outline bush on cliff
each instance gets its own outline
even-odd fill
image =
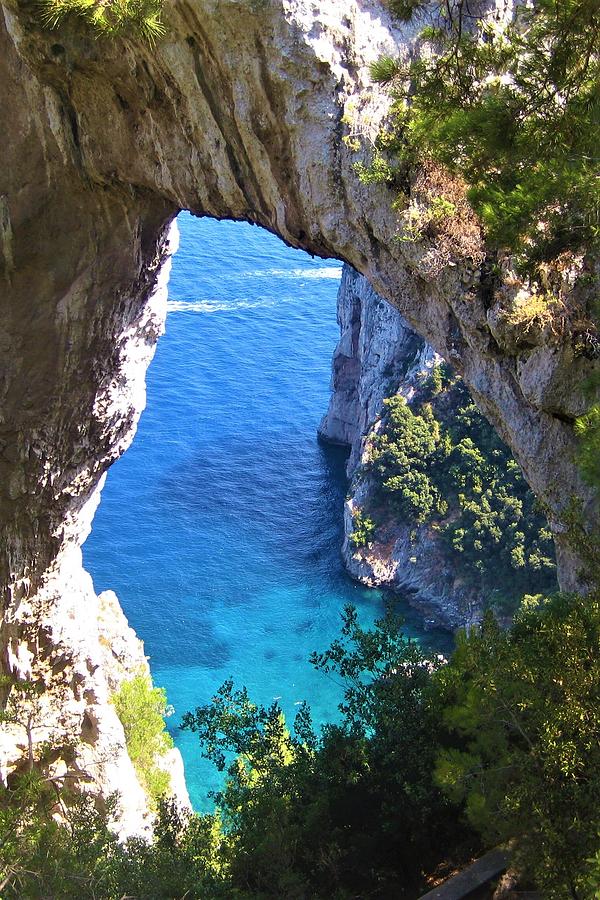
[[[235,754],[224,789],[216,798],[223,826],[231,841],[227,849],[230,877],[238,887],[245,886],[250,897],[299,897],[415,896],[427,886],[423,875],[453,856],[460,862],[472,849],[473,834],[467,824],[457,824],[455,813],[434,780],[439,714],[430,701],[430,676],[441,662],[428,660],[416,643],[406,639],[396,618],[388,616],[369,631],[361,629],[354,609],[345,610],[341,635],[325,653],[312,655],[315,668],[343,682],[345,689],[341,722],[325,726],[320,736],[315,732],[307,707],[301,708],[291,731],[287,728],[277,702],[268,708],[252,703],[245,690],[236,691],[228,681],[212,701],[185,718],[185,725],[198,733],[203,751],[223,771],[226,754]]]
[[[358,548],[368,545],[374,536],[376,530],[376,526],[372,519],[364,515],[361,510],[355,509],[353,512],[353,529],[350,538],[353,545]]]
[[[511,22],[503,23],[484,5],[475,9],[465,0],[425,2],[421,0],[387,0],[391,10],[401,18],[421,21],[424,53],[413,56],[409,64],[388,57],[372,67],[372,80],[389,85],[393,100],[390,151],[408,172],[407,183],[415,162],[440,164],[466,183],[468,198],[483,227],[487,255],[483,283],[488,298],[501,281],[501,263],[509,256],[526,277],[531,294],[529,303],[507,309],[507,320],[524,334],[533,325],[542,325],[548,340],[570,344],[575,356],[600,357],[598,259],[600,252],[600,185],[597,147],[600,143],[600,7],[597,0],[540,0],[516,6]],[[600,408],[597,376],[590,388],[590,411],[577,422],[582,470],[592,484],[600,485]]]
[[[123,682],[119,689],[111,698],[124,729],[128,753],[134,765],[141,783],[154,806],[169,789],[170,779],[168,772],[161,769],[157,764],[157,760],[173,747],[172,739],[166,730],[164,718],[167,705],[166,692],[161,688],[153,687],[149,675],[142,671],[131,679]]]
[[[466,817],[483,835],[488,844],[515,839],[517,860],[549,898],[593,898],[600,887],[592,859],[600,844],[600,654],[600,595],[597,591],[589,597],[558,595],[550,599],[526,598],[510,631],[502,631],[490,615],[468,636],[462,635],[449,665],[435,675],[446,746],[437,753],[437,780],[450,798],[465,804]]]
[[[0,794],[0,890],[2,898],[35,898],[58,897],[68,900],[92,896],[97,884],[104,892],[99,896],[109,896],[108,890],[112,851],[119,846],[116,839],[107,826],[108,815],[115,808],[110,802],[108,812],[99,813],[90,798],[71,798],[67,815],[66,796],[69,790],[58,781],[52,783],[36,770],[12,776],[8,785]]]
[[[0,795],[0,889],[2,898],[20,900],[124,900],[172,900],[185,897],[191,900],[230,900],[232,895],[219,873],[224,837],[214,816],[189,816],[178,811],[173,803],[163,801],[160,805],[152,841],[137,837],[121,844],[110,824],[119,809],[118,796],[114,796],[99,808],[90,795],[76,795],[69,788],[72,780],[50,782],[37,771],[13,776],[8,787]]]
[[[575,428],[580,441],[579,452],[579,462],[583,475],[588,483],[600,490],[600,402],[594,402],[586,414],[578,418]],[[595,377],[590,378],[587,385],[590,395],[597,393],[600,388],[600,373],[596,373]]]
[[[600,140],[600,11],[596,0],[540,0],[521,6],[507,27],[471,8],[466,1],[425,3],[420,0],[388,0],[390,7],[405,20],[422,12],[422,39],[433,52],[413,57],[409,65],[397,60],[395,68],[374,66],[373,78],[390,84],[396,101],[396,125],[403,138],[395,142],[405,159],[429,157],[459,174],[469,184],[469,198],[484,224],[490,248],[514,250],[534,274],[541,260],[554,258],[560,251],[599,248],[600,240],[598,213],[600,190],[596,149]]]
[[[600,596],[585,597],[565,596],[526,598],[511,630],[503,631],[489,613],[480,627],[461,635],[449,665],[427,660],[420,649],[402,637],[398,624],[389,616],[371,631],[361,629],[352,610],[346,610],[341,636],[325,653],[312,655],[319,670],[343,679],[346,689],[341,722],[316,736],[305,708],[290,735],[276,703],[269,710],[252,704],[247,694],[226,683],[211,705],[199,708],[187,724],[199,732],[205,753],[223,767],[225,750],[237,754],[224,792],[216,798],[229,839],[231,885],[245,886],[251,896],[341,897],[414,895],[424,887],[423,874],[450,857],[459,862],[478,846],[471,829],[480,832],[485,847],[513,840],[517,865],[551,899],[592,900],[598,887],[595,858],[600,842],[600,718]]]
[[[161,18],[163,0],[106,0],[100,3],[93,0],[40,0],[41,17],[44,25],[55,30],[67,17],[77,17],[88,25],[97,37],[112,37],[129,34],[138,35],[152,44],[166,31]]]
[[[447,377],[426,385],[410,406],[398,395],[387,400],[383,427],[372,440],[371,457],[368,468],[377,485],[374,506],[393,513],[408,524],[416,526],[430,523],[441,536],[454,567],[468,586],[503,610],[512,608],[524,593],[534,590],[551,590],[555,584],[554,553],[550,533],[530,491],[509,451],[471,401],[460,379]],[[374,509],[369,511],[373,520],[382,515]]]

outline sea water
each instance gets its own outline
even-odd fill
[[[338,634],[343,605],[354,603],[366,625],[385,609],[381,592],[359,586],[346,577],[340,558],[343,505],[346,489],[344,451],[317,443],[316,429],[328,403],[332,351],[337,340],[336,295],[341,273],[340,262],[316,259],[288,247],[271,234],[247,224],[196,219],[184,213],[178,219],[182,243],[173,261],[167,325],[147,377],[148,402],[132,447],[110,471],[83,558],[97,590],[114,589],[132,626],[144,642],[156,684],[165,687],[174,711],[167,724],[184,758],[188,786],[195,808],[208,809],[207,791],[220,787],[222,777],[201,757],[197,736],[178,728],[181,714],[209,701],[223,681],[231,676],[259,702],[268,704],[277,698],[290,721],[302,700],[310,702],[316,724],[335,718],[342,687],[333,679],[314,671],[307,660],[312,650],[324,650]],[[408,633],[423,638],[420,618],[400,599]]]

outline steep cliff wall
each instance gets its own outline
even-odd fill
[[[385,51],[406,56],[415,40],[410,26],[395,27],[380,0],[256,0],[185,0],[166,9],[167,36],[153,48],[135,39],[95,40],[76,19],[53,33],[41,29],[36,3],[7,1],[0,8],[0,118],[5,136],[0,181],[0,228],[2,303],[0,394],[0,576],[3,600],[0,644],[4,669],[27,657],[50,679],[54,640],[47,617],[63,622],[65,559],[75,568],[90,501],[106,468],[124,451],[135,429],[145,369],[161,326],[151,310],[168,227],[177,210],[257,222],[293,245],[350,262],[463,375],[478,403],[511,447],[535,492],[548,507],[559,553],[561,582],[567,587],[578,584],[579,555],[568,539],[562,513],[572,493],[583,497],[588,523],[598,522],[597,505],[574,466],[573,418],[588,402],[580,386],[594,363],[575,354],[567,338],[522,344],[501,324],[505,295],[482,290],[482,249],[477,224],[465,205],[461,206],[453,240],[444,246],[426,237],[415,243],[396,240],[406,223],[392,205],[394,191],[386,185],[362,185],[353,170],[356,160],[369,161],[370,142],[386,115],[389,99],[370,83],[367,65]],[[425,170],[412,177],[412,200],[427,209],[436,191]],[[72,615],[86,617],[90,597],[82,590],[71,601]],[[69,659],[78,656],[76,634],[64,632],[62,648]],[[348,129],[364,138],[358,154],[341,140]],[[84,737],[85,711],[81,707],[77,726]],[[73,678],[66,687],[77,697]]]
[[[555,589],[552,549],[530,494],[519,476],[510,476],[510,456],[493,437],[485,422],[472,408],[460,382],[427,343],[413,332],[397,310],[375,293],[364,277],[345,265],[337,299],[340,338],[332,360],[332,396],[318,431],[322,439],[350,447],[347,472],[351,482],[344,512],[343,560],[349,573],[363,584],[401,590],[424,616],[450,629],[479,621],[487,605],[494,605],[497,613],[509,620],[511,611],[522,594]],[[384,399],[401,397],[418,416],[424,405],[437,422],[430,435],[443,434],[454,449],[443,455],[439,446],[434,465],[429,468],[431,489],[440,490],[445,509],[421,520],[416,513],[399,509],[396,493],[383,490],[385,478],[374,464],[381,438],[392,442],[389,408]],[[404,440],[414,448],[408,471],[415,479],[428,468],[414,446],[415,434],[404,434]],[[355,541],[357,521],[371,520],[375,531],[357,546]],[[465,529],[460,552],[453,549],[453,535]],[[472,552],[480,541],[489,564]],[[523,539],[511,540],[510,529],[523,533]],[[488,523],[475,532],[477,517]],[[510,523],[504,522],[504,496]],[[457,479],[463,499],[455,495]],[[384,464],[389,477],[394,463]],[[423,505],[430,499],[426,491],[421,498]],[[466,438],[465,456],[460,448]],[[509,534],[500,535],[506,524]]]
[[[397,392],[409,401],[441,359],[429,345],[414,333],[397,310],[377,295],[366,279],[345,265],[336,306],[341,335],[332,360],[332,393],[328,409],[319,427],[319,434],[325,440],[345,445],[351,449],[346,470],[351,481],[350,494],[344,508],[344,537],[342,554],[348,574],[365,584],[407,591],[414,605],[427,617],[451,629],[478,621],[482,610],[482,598],[461,588],[459,574],[453,571],[436,535],[427,526],[416,529],[411,524],[391,519],[368,547],[357,549],[350,538],[354,528],[353,513],[372,503],[375,484],[359,469],[368,437],[377,429],[385,398]]]
[[[333,354],[331,387],[332,393],[328,409],[317,431],[322,439],[351,447],[346,471],[351,477],[360,462],[362,441],[380,413],[384,398],[391,395],[407,377],[417,354],[426,348],[425,342],[410,328],[397,309],[377,295],[367,280],[345,264],[337,299],[337,318],[340,329],[340,339]]]
[[[123,727],[110,698],[124,680],[150,670],[141,642],[129,626],[113,592],[95,595],[91,578],[82,567],[81,546],[88,534],[104,480],[103,475],[96,489],[61,523],[60,548],[51,564],[40,571],[25,568],[22,578],[9,583],[0,630],[1,670],[15,680],[33,682],[44,691],[31,702],[26,702],[18,722],[0,727],[0,779],[5,785],[11,773],[23,764],[27,741],[24,716],[32,711],[35,725],[31,735],[36,746],[47,742],[56,749],[44,765],[47,773],[68,788],[78,787],[101,798],[120,793],[118,829],[124,835],[145,833],[151,823],[147,799],[128,755]],[[82,428],[83,459],[72,458],[71,478],[85,480],[108,451],[110,461],[127,448],[145,402],[145,371],[153,355],[157,338],[164,328],[170,255],[177,246],[176,228],[161,246],[161,271],[136,321],[130,321],[125,331],[114,338],[113,352],[118,360],[118,377],[105,378],[93,406],[94,423],[87,436]],[[180,753],[174,750],[160,762],[171,771],[172,788],[182,806],[189,806]],[[47,466],[49,493],[58,474],[50,469],[51,455],[38,436],[29,453]],[[36,557],[42,555],[51,541],[59,539],[54,531],[37,530]],[[63,324],[85,329],[88,323],[65,311]],[[62,415],[70,415],[68,394],[64,394]],[[15,477],[23,477],[26,467],[22,458]],[[25,392],[22,403],[27,404],[29,397]]]

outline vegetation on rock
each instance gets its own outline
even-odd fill
[[[68,751],[70,743],[59,723],[51,713],[52,706],[44,702],[47,688],[45,683],[40,679],[21,679],[5,675],[0,677],[0,690],[4,696],[0,713],[0,726],[6,726],[19,736],[15,739],[26,748],[24,767],[30,772],[37,768],[44,767],[48,760],[49,748],[56,749],[57,741],[62,740],[62,751]],[[64,691],[59,688],[55,692],[54,702],[60,703],[63,698]]]
[[[490,247],[515,251],[530,268],[564,250],[587,251],[599,245],[598,207],[600,200],[597,153],[600,134],[600,11],[595,0],[540,0],[519,8],[513,20],[505,26],[492,17],[476,16],[465,0],[427,4],[417,0],[389,0],[390,7],[403,19],[423,13],[422,41],[430,51],[417,56],[407,65],[398,60],[393,67],[389,57],[372,67],[373,79],[391,85],[395,99],[396,126],[402,131],[404,156],[430,157],[467,180],[470,200],[481,217]]]
[[[587,863],[599,846],[600,814],[597,799],[600,789],[600,656],[600,595],[597,591],[587,598],[558,595],[549,600],[526,597],[511,629],[504,632],[488,614],[480,630],[460,637],[452,661],[436,677],[439,707],[450,736],[446,748],[438,753],[436,776],[450,798],[463,802],[468,820],[483,834],[487,844],[514,839],[517,843],[517,857],[547,897],[594,897]]]
[[[436,716],[426,696],[430,670],[441,663],[429,663],[416,643],[406,640],[393,616],[379,622],[373,632],[361,629],[354,610],[347,609],[340,638],[327,652],[313,655],[313,664],[320,670],[341,680],[346,687],[340,723],[327,725],[319,736],[314,730],[307,707],[301,707],[290,733],[276,703],[267,709],[253,704],[245,691],[234,691],[231,682],[223,686],[213,702],[188,716],[186,724],[198,732],[205,754],[223,768],[225,752],[236,754],[224,791],[216,799],[231,845],[230,874],[236,884],[249,886],[249,896],[302,897],[415,896],[424,884],[423,873],[444,860],[443,848],[460,846],[463,856],[471,850],[473,836],[468,826],[457,827],[444,795],[434,782]]]
[[[600,402],[595,402],[590,408],[586,414],[578,419],[575,426],[580,442],[579,463],[584,476],[589,483],[600,489]],[[590,391],[600,385],[600,374],[596,379],[592,379],[590,385]]]
[[[219,848],[218,833],[213,817],[192,816],[179,812],[174,804],[166,801],[161,803],[152,841],[137,837],[121,844],[110,825],[119,812],[118,796],[113,796],[99,808],[90,795],[76,795],[61,784],[60,778],[52,785],[35,772],[17,776],[0,796],[0,883],[3,897],[21,900],[46,900],[53,897],[63,900],[121,900],[125,897],[137,900],[173,900],[177,898],[231,898],[222,889],[213,871]]]
[[[81,19],[89,26],[97,37],[105,36],[111,37],[130,34],[138,35],[151,43],[164,34],[165,28],[161,18],[163,0],[105,0],[101,2],[94,0],[41,0],[40,5],[42,22],[49,28],[56,28],[68,17],[73,16]]]
[[[353,528],[350,539],[355,547],[359,548],[368,545],[375,535],[376,526],[373,520],[369,517],[364,515],[361,510],[356,509],[353,513]]]
[[[437,534],[454,568],[468,587],[504,612],[513,608],[525,592],[552,590],[555,585],[555,562],[551,535],[535,500],[510,452],[471,401],[460,379],[437,367],[410,406],[400,395],[387,399],[383,427],[372,437],[366,473],[376,484],[374,496],[360,516],[360,521],[387,520],[391,514],[413,527],[428,525]]]
[[[169,774],[157,765],[157,760],[173,747],[172,739],[166,730],[164,718],[167,707],[166,692],[161,688],[153,687],[149,675],[142,672],[128,680],[124,681],[111,699],[124,729],[128,753],[144,788],[151,801],[156,805],[161,797],[168,792],[170,781]]]
[[[370,630],[362,629],[352,608],[345,610],[341,635],[325,652],[313,654],[313,665],[346,685],[340,721],[315,732],[307,706],[301,707],[291,732],[277,703],[268,708],[253,703],[245,690],[226,682],[210,703],[187,715],[185,725],[199,734],[203,753],[228,774],[213,815],[182,815],[171,803],[161,803],[153,841],[136,839],[120,845],[108,826],[115,802],[99,812],[90,799],[62,793],[60,818],[56,820],[58,792],[35,771],[14,776],[0,800],[0,869],[5,897],[176,898],[301,898],[414,897],[427,887],[427,876],[468,860],[475,853],[500,841],[513,840],[519,867],[549,899],[593,900],[598,890],[600,727],[597,715],[600,679],[600,594],[592,597],[527,598],[510,631],[502,631],[489,613],[481,626],[461,636],[450,663],[428,655],[404,635],[391,612]]]
[[[501,264],[509,261],[525,276],[526,302],[510,303],[506,315],[526,345],[532,331],[543,331],[551,342],[570,341],[576,355],[599,358],[598,315],[598,259],[600,252],[600,180],[597,148],[600,143],[600,9],[596,0],[541,0],[517,6],[513,19],[507,22],[485,11],[476,11],[464,0],[388,0],[389,7],[400,19],[421,21],[421,50],[408,63],[386,56],[372,65],[372,80],[388,85],[393,97],[391,125],[387,130],[387,154],[377,149],[378,166],[401,172],[407,186],[420,166],[438,165],[465,182],[467,198],[478,215],[484,230],[488,287],[498,287]],[[577,422],[583,471],[593,483],[600,483],[597,461],[600,442],[600,405],[592,398],[592,408]],[[399,239],[420,240],[423,229],[415,229],[410,218]],[[417,209],[419,221],[427,214]]]

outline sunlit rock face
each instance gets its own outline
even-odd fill
[[[427,525],[416,527],[391,515],[376,539],[365,547],[357,548],[350,537],[354,530],[353,513],[372,505],[378,487],[368,472],[369,445],[380,429],[386,396],[400,395],[410,402],[431,375],[434,366],[442,362],[441,357],[410,328],[397,309],[379,296],[364,277],[345,265],[337,300],[337,316],[340,327],[340,338],[332,359],[332,393],[327,411],[319,427],[322,440],[350,447],[347,470],[350,482],[344,509],[344,533],[342,556],[348,573],[363,584],[402,591],[427,621],[451,630],[479,622],[483,611],[485,598],[467,588],[448,556],[438,533]]]
[[[350,450],[347,466],[347,473],[350,478],[360,462],[364,438],[382,411],[383,400],[394,392],[403,381],[410,381],[409,371],[427,345],[410,327],[396,308],[376,294],[367,280],[346,264],[343,270],[337,301],[337,317],[340,328],[340,339],[333,355],[331,384],[332,392],[328,409],[319,426],[319,437],[328,442],[348,446]]]
[[[567,545],[561,513],[573,493],[584,498],[587,522],[597,522],[597,507],[574,467],[573,410],[582,406],[581,382],[595,363],[574,359],[567,347],[549,353],[543,339],[534,347],[517,345],[498,325],[495,297],[482,288],[482,249],[477,223],[463,204],[451,238],[399,241],[403,216],[391,207],[399,188],[361,184],[353,167],[357,160],[368,162],[372,140],[386,116],[388,97],[370,83],[367,65],[383,53],[406,55],[415,43],[411,26],[396,27],[378,0],[183,0],[166,8],[167,37],[152,48],[136,40],[94,40],[77,20],[52,33],[40,31],[35,4],[2,5],[0,57],[3,164],[0,170],[0,230],[2,302],[0,397],[0,579],[3,589],[2,661],[8,671],[23,672],[21,660],[29,658],[33,673],[53,684],[51,657],[62,619],[61,578],[67,556],[73,585],[90,500],[104,472],[130,443],[143,401],[143,375],[162,326],[156,284],[166,252],[168,226],[178,210],[258,222],[295,246],[350,262],[464,378],[480,406],[513,450],[535,492],[547,506],[557,541],[562,585],[577,584],[578,552]],[[411,202],[425,211],[438,190],[435,174],[423,169],[410,183]],[[85,685],[68,729],[86,740],[86,703],[107,706],[99,691],[89,693]],[[74,633],[63,632],[60,647],[65,660],[79,658]],[[88,594],[82,589],[69,607],[74,616],[89,616]],[[351,134],[359,141],[358,152],[342,140]],[[65,675],[64,683],[74,697],[78,688]]]
[[[342,556],[348,573],[363,584],[402,591],[427,620],[452,630],[479,621],[484,599],[465,589],[446,554],[438,535],[425,525],[417,528],[392,516],[386,524],[381,538],[358,550],[349,538],[354,530],[353,513],[372,504],[377,485],[360,464],[368,462],[370,441],[380,428],[384,398],[397,394],[410,401],[428,378],[435,364],[442,361],[432,348],[410,328],[397,309],[379,296],[364,277],[345,265],[337,299],[337,315],[341,335],[332,359],[332,393],[327,411],[318,428],[322,440],[349,447],[347,470],[350,483],[344,509],[344,533]]]

